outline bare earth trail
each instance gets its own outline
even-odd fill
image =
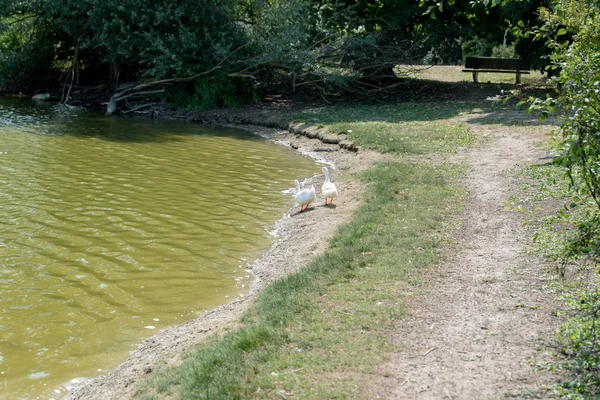
[[[461,222],[453,238],[455,242],[443,264],[425,273],[423,293],[413,297],[407,307],[409,316],[402,321],[392,334],[392,341],[400,348],[381,369],[382,377],[375,380],[369,391],[373,398],[398,399],[463,399],[552,398],[551,393],[542,389],[553,384],[553,377],[547,373],[536,371],[530,364],[530,360],[548,359],[548,348],[544,340],[549,341],[559,321],[551,312],[559,307],[554,301],[554,295],[540,290],[548,278],[547,266],[539,259],[527,253],[531,235],[522,225],[522,215],[505,207],[512,192],[511,179],[504,173],[516,167],[546,162],[540,149],[534,145],[545,138],[521,133],[518,126],[483,130],[479,125],[471,127],[491,140],[483,146],[461,156],[470,167],[465,182],[470,194]]]

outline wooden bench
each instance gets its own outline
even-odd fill
[[[474,57],[470,56],[466,57],[465,68],[461,72],[472,72],[474,82],[478,84],[478,73],[481,72],[504,73],[512,73],[516,74],[516,82],[517,84],[521,83],[521,74],[529,74],[529,71],[522,69],[522,60],[518,58],[507,58],[485,57]]]

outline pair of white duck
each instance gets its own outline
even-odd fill
[[[301,207],[300,212],[305,211],[311,203],[315,200],[316,196],[314,185],[309,188],[302,189],[301,190],[299,180],[294,181],[296,189],[295,200]],[[329,172],[326,167],[322,167],[321,170],[325,176],[325,180],[321,188],[323,196],[325,200],[325,205],[333,203],[333,199],[337,196],[337,189],[335,184],[331,182]],[[332,199],[330,203],[328,203],[328,199]]]

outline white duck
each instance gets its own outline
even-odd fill
[[[311,188],[301,189],[300,184],[298,180],[295,180],[294,183],[296,188],[295,201],[300,204],[301,208],[299,212],[305,211],[311,203],[315,200],[316,196],[315,188],[311,184]]]
[[[326,167],[322,167],[322,171],[325,176],[325,181],[322,186],[321,190],[325,201],[325,205],[329,204],[328,202],[328,198],[331,198],[331,205],[333,202],[333,200],[338,194],[336,185],[330,181],[330,177],[328,169]]]

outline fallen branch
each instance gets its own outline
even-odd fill
[[[124,111],[123,110],[123,114],[127,114],[140,110],[144,108],[152,107],[157,103],[146,103],[141,105],[140,105],[128,110]]]
[[[118,102],[132,97],[143,96],[161,93],[164,93],[164,88],[159,90],[139,92],[130,93],[125,95],[122,93],[118,93],[122,96],[116,96],[116,94],[111,97],[108,104],[106,114],[111,115],[116,112],[117,108],[117,104]]]
[[[188,77],[174,78],[165,79],[142,83],[130,83],[119,87],[120,91],[112,95],[108,103],[106,114],[111,115],[117,111],[118,105],[117,103],[130,97],[164,93],[165,89],[150,90],[148,91],[144,90],[152,87],[164,85],[171,85],[176,83],[189,82],[222,68],[220,64],[210,69]],[[227,76],[232,77],[256,79],[253,75],[240,73],[228,73]]]
[[[71,78],[69,86],[65,97],[64,98],[61,98],[61,103],[62,105],[66,105],[68,102],[70,97],[71,91],[73,87],[75,75],[75,71],[73,68],[71,71]],[[64,86],[63,88],[63,95],[64,93]],[[66,81],[65,84],[66,86]]]

